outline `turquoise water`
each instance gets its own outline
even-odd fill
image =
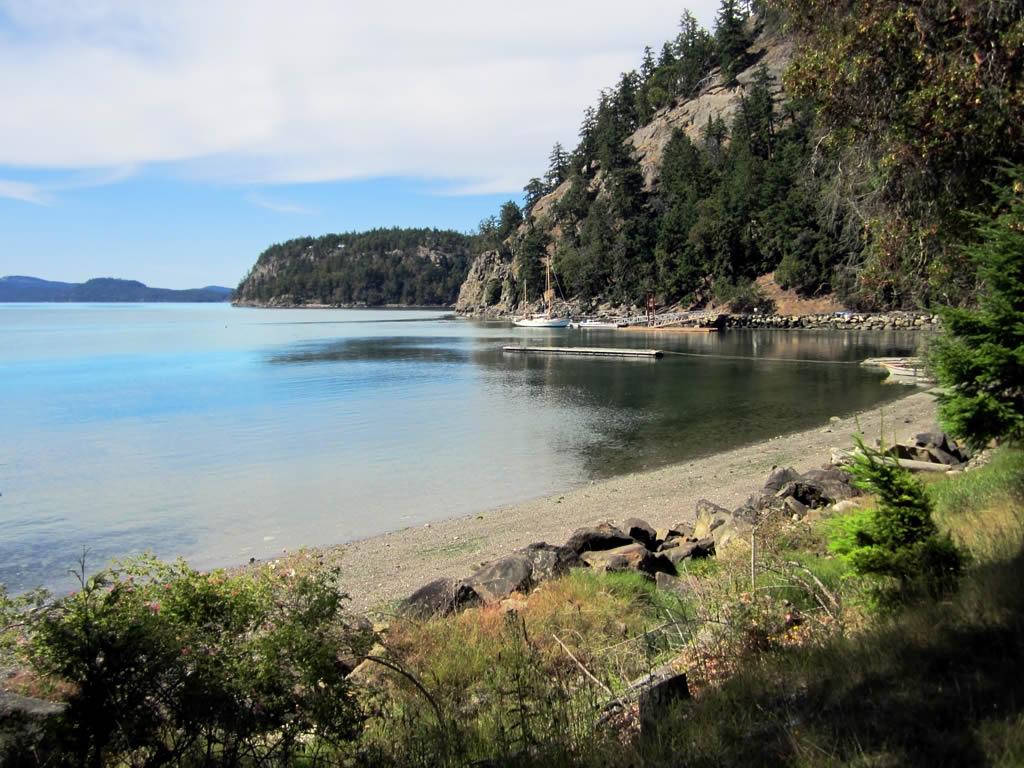
[[[810,426],[897,397],[902,391],[852,362],[874,355],[908,353],[918,340],[913,334],[732,332],[715,335],[647,337],[611,331],[535,330],[461,320],[433,311],[235,309],[224,305],[0,305],[0,582],[17,591],[40,583],[59,588],[69,584],[66,572],[87,549],[89,566],[148,549],[164,556],[184,555],[200,566],[237,563],[305,545],[327,545],[555,492],[595,479],[670,463]],[[506,343],[649,346],[704,356],[668,356],[661,361],[507,356],[500,349]]]

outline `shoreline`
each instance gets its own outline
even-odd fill
[[[256,563],[286,563],[298,558],[316,559],[328,567],[340,567],[340,585],[350,596],[349,607],[354,613],[383,609],[432,580],[440,577],[463,578],[484,561],[494,560],[535,542],[561,543],[577,528],[606,520],[619,521],[639,516],[657,529],[694,518],[694,504],[703,497],[728,508],[737,507],[760,486],[773,466],[792,466],[801,472],[828,463],[831,448],[849,448],[852,435],[860,430],[869,440],[878,436],[883,425],[887,440],[934,429],[937,403],[930,392],[917,389],[888,404],[808,429],[655,469],[593,482],[559,494],[490,508],[477,513],[403,529],[334,546],[306,548]]]

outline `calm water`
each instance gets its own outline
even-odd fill
[[[902,390],[857,365],[825,363],[912,351],[917,337],[897,334],[748,332],[647,338],[610,331],[539,331],[450,319],[435,311],[239,310],[223,305],[0,305],[0,582],[16,590],[42,583],[59,588],[68,583],[66,571],[86,547],[93,568],[116,556],[152,549],[162,556],[184,555],[200,566],[234,563],[304,545],[331,544],[566,489],[596,478],[657,466],[805,427],[897,397]],[[650,346],[705,356],[669,356],[661,361],[503,356],[502,344],[525,343]]]

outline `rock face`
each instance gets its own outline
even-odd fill
[[[518,284],[513,269],[513,260],[511,254],[495,250],[480,253],[472,262],[465,280],[461,285],[455,307],[457,312],[479,316],[503,316],[512,312],[517,303]]]

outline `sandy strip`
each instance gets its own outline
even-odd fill
[[[936,412],[934,396],[916,389],[911,394],[886,406],[803,432],[786,435],[700,459],[593,483],[562,494],[489,510],[480,514],[398,531],[324,550],[325,562],[342,568],[342,584],[352,597],[351,607],[356,610],[376,609],[405,596],[435,577],[465,577],[481,562],[494,559],[533,542],[563,543],[576,528],[606,520],[620,521],[636,515],[657,528],[693,518],[695,502],[704,497],[729,508],[738,506],[759,487],[773,466],[792,466],[801,472],[827,463],[831,447],[850,447],[858,422],[863,433],[871,440],[879,436],[883,420],[887,441],[934,429]]]

